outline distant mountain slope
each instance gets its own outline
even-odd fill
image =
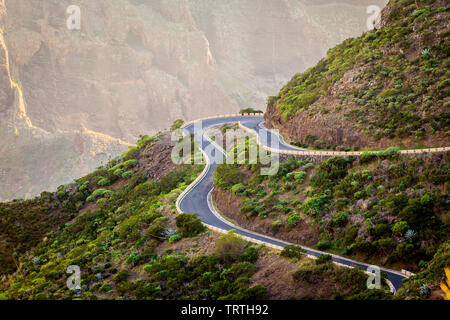
[[[89,152],[79,155],[73,137],[83,128],[129,142],[136,140],[139,134],[153,134],[165,128],[176,119],[197,119],[205,116],[235,112],[242,106],[261,107],[268,95],[276,93],[282,84],[293,75],[293,70],[303,70],[317,62],[329,47],[366,29],[368,0],[327,1],[255,0],[226,1],[192,0],[169,1],[163,0],[78,0],[43,1],[39,0],[0,0],[0,142],[0,200],[33,196],[43,189],[52,189],[92,170],[110,156],[114,157],[120,153],[115,143],[106,147],[104,153],[89,160]],[[81,11],[81,30],[68,30],[66,23],[68,6],[77,4]],[[30,124],[51,134],[43,134],[39,140],[28,128]],[[370,4],[382,7],[386,0],[370,0]],[[39,150],[38,145],[51,145],[51,153],[47,147]],[[105,146],[116,139],[105,139]],[[19,138],[15,140],[17,126]],[[23,166],[23,161],[31,165]]]
[[[265,118],[268,125],[278,129],[290,140],[319,148],[359,147],[366,148],[374,147],[383,148],[395,145],[401,147],[434,146],[450,145],[449,126],[450,99],[449,95],[450,83],[449,75],[450,35],[450,8],[447,1],[413,0],[391,0],[382,13],[381,29],[368,32],[357,38],[348,40],[328,51],[327,57],[306,72],[296,75],[283,87],[278,96],[269,98],[267,112]]]
[[[101,163],[105,163],[115,155],[125,152],[130,144],[103,134],[87,130],[83,130],[72,132],[60,132],[56,134],[51,134],[42,130],[17,123],[15,127],[4,126],[0,125],[0,137],[1,141],[0,150],[0,200],[23,198],[29,198],[45,190],[54,190],[60,185],[71,181],[76,177],[80,177],[94,170]]]

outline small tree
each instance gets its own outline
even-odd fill
[[[244,108],[246,109],[241,109],[239,113],[242,114],[247,114],[254,113],[261,114],[264,112],[260,110],[256,110],[252,108]]]

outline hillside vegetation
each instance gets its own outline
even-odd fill
[[[341,44],[329,50],[326,57],[315,66],[302,73],[295,75],[281,90],[278,96],[269,98],[266,119],[267,124],[280,130],[290,141],[304,144],[311,147],[332,149],[350,147],[368,148],[375,147],[384,148],[395,145],[399,147],[448,146],[450,141],[449,131],[450,49],[450,8],[447,1],[423,0],[391,0],[382,13],[382,27],[368,32],[357,38],[347,39]]]
[[[196,178],[204,165],[174,165],[171,160],[172,144],[168,135],[163,134],[156,137],[145,136],[127,153],[68,185],[60,187],[56,193],[45,192],[35,199],[0,203],[1,258],[0,265],[0,299],[233,299],[320,299],[387,298],[391,297],[386,287],[373,291],[366,288],[366,276],[361,270],[338,267],[325,258],[315,262],[298,250],[292,249],[281,253],[248,243],[234,234],[221,235],[209,232],[194,214],[178,214],[174,203],[182,190]],[[66,283],[70,275],[66,271],[72,264],[81,268],[80,289],[70,290]]]
[[[430,291],[439,291],[439,282],[444,278],[444,267],[450,265],[450,259],[448,247],[450,236],[450,213],[448,209],[449,173],[448,154],[425,155],[418,157],[408,157],[387,149],[386,152],[366,153],[360,158],[333,158],[323,161],[314,161],[310,159],[288,158],[283,161],[277,174],[273,176],[260,175],[260,165],[220,165],[215,173],[214,180],[215,186],[214,199],[218,208],[224,215],[247,228],[292,242],[339,254],[370,263],[400,270],[405,269],[420,273],[421,285],[426,285]]]

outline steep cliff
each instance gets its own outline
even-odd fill
[[[0,69],[0,140],[0,200],[34,195],[45,189],[52,189],[92,170],[102,162],[124,150],[128,141],[135,141],[139,134],[152,134],[167,127],[178,117],[188,120],[210,115],[234,112],[245,106],[262,108],[267,95],[276,93],[281,85],[292,76],[292,70],[303,70],[317,62],[329,47],[350,36],[355,36],[365,30],[367,17],[366,8],[369,4],[383,5],[384,0],[370,1],[249,0],[233,1],[188,0],[172,1],[155,0],[77,1],[81,11],[81,30],[69,30],[66,25],[68,6],[75,3],[67,0],[1,0],[0,27],[0,57],[5,62]]]
[[[289,140],[318,148],[356,147],[363,148],[383,148],[395,145],[400,147],[439,146],[450,146],[449,125],[449,114],[450,110],[449,97],[449,20],[450,12],[447,1],[434,1],[392,0],[382,12],[381,29],[368,32],[357,38],[348,40],[328,51],[327,57],[321,60],[315,67],[296,75],[287,83],[276,97],[269,98],[267,112],[265,117],[267,125],[279,129]]]

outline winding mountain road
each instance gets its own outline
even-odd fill
[[[205,120],[200,120],[203,129],[194,131],[194,123],[189,124],[184,127],[185,134],[194,134],[195,139],[201,146],[201,150],[214,150],[211,157],[205,154],[207,164],[203,172],[198,179],[191,184],[179,197],[177,201],[177,208],[179,212],[192,213],[197,213],[202,222],[209,226],[219,229],[223,231],[236,230],[236,233],[256,242],[262,242],[273,246],[284,247],[290,244],[284,241],[250,231],[239,227],[224,219],[215,209],[211,200],[211,193],[213,189],[213,174],[217,166],[212,158],[217,158],[215,152],[224,155],[224,150],[208,137],[205,134],[205,130],[210,127],[228,123],[233,123],[240,122],[243,127],[256,130],[259,135],[259,142],[266,146],[270,146],[272,141],[278,140],[279,150],[301,150],[303,149],[291,146],[284,142],[283,138],[270,130],[265,129],[262,125],[263,117],[259,116],[228,116],[230,117],[217,118]],[[402,286],[402,279],[408,277],[401,272],[380,267],[381,270],[387,273],[389,279],[396,291]],[[370,265],[332,254],[334,262],[350,267],[360,267],[366,270]],[[308,255],[317,256],[328,253],[319,251],[308,247],[303,247],[307,252]]]

